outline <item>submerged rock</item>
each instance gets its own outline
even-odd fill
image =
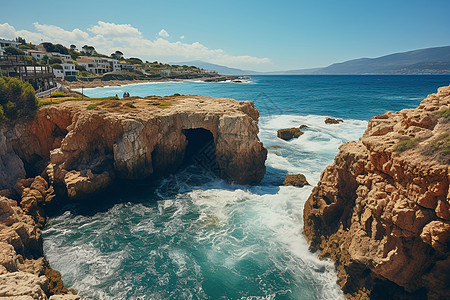
[[[328,118],[325,120],[325,124],[338,124],[342,122],[345,122],[341,119]]]
[[[371,118],[365,133],[360,141],[347,143],[341,146],[333,164],[323,171],[320,181],[311,194],[304,207],[304,231],[313,250],[321,250],[321,257],[329,257],[336,261],[340,285],[347,297],[354,299],[368,298],[377,299],[387,296],[402,299],[443,299],[448,297],[450,277],[450,260],[449,256],[450,230],[449,150],[443,145],[450,145],[450,124],[448,114],[450,110],[450,87],[441,87],[436,94],[429,95],[416,109],[405,109],[397,113],[389,113]]]
[[[277,137],[287,141],[288,140],[290,140],[294,138],[297,138],[303,134],[303,132],[298,128],[291,128],[287,129],[281,129],[277,131]]]
[[[306,179],[306,177],[302,174],[290,174],[286,175],[284,180],[283,185],[287,186],[289,185],[293,186],[302,187],[305,185],[309,185],[309,184]]]

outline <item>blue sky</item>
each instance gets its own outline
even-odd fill
[[[393,53],[430,47],[450,45],[450,0],[381,0],[249,1],[170,1],[83,1],[51,1],[47,0],[33,1],[0,1],[0,37],[9,38],[14,35],[20,35],[35,43],[43,39],[68,45],[74,43],[80,47],[84,44],[92,44],[100,52],[110,53],[119,49],[127,56],[136,56],[153,61],[187,61],[199,59],[228,66],[261,71],[283,70],[318,67],[355,58],[380,56]]]

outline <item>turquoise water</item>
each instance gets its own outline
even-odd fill
[[[318,260],[317,255],[308,251],[307,243],[302,234],[302,213],[303,205],[324,168],[332,162],[340,144],[350,140],[357,140],[363,133],[371,116],[385,112],[416,107],[421,100],[441,86],[450,84],[450,76],[252,76],[249,83],[218,83],[186,82],[143,84],[115,87],[84,89],[88,96],[110,96],[128,91],[132,96],[183,94],[197,94],[254,101],[261,114],[260,123],[260,138],[269,150],[266,176],[260,184],[255,186],[230,185],[197,166],[192,166],[152,183],[140,183],[125,189],[118,189],[97,202],[83,207],[75,204],[65,207],[51,222],[44,232],[44,250],[53,268],[60,270],[65,284],[78,290],[80,295],[90,299],[342,299],[343,295],[336,283],[336,273],[332,262]],[[310,126],[300,138],[287,142],[276,138],[277,129],[303,125]],[[301,188],[279,186],[287,173],[303,173],[312,185]],[[345,122],[338,125],[324,125],[327,116],[343,118]]]

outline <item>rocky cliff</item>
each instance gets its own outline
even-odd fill
[[[215,173],[227,181],[244,184],[256,183],[264,177],[267,151],[257,137],[259,112],[253,107],[253,102],[197,96],[129,98],[125,100],[89,101],[70,101],[40,108],[33,117],[0,126],[0,196],[0,232],[0,297],[20,296],[26,299],[78,299],[62,286],[59,272],[52,270],[43,256],[41,230],[46,221],[46,207],[57,199],[61,201],[84,198],[98,193],[115,181],[141,179],[173,172],[184,164],[195,163]],[[52,294],[67,294],[60,297]],[[12,200],[3,196],[17,199]]]
[[[313,250],[321,250],[321,257],[329,257],[336,262],[339,277],[338,281],[347,297],[357,299],[371,298],[404,299],[449,299],[450,263],[449,257],[450,239],[450,195],[449,191],[450,133],[450,87],[441,87],[436,94],[429,95],[416,109],[405,109],[396,113],[388,113],[374,117],[370,121],[367,129],[360,141],[347,143],[341,146],[333,164],[325,169],[318,184],[305,204],[304,213],[304,231]]]
[[[228,181],[244,184],[254,183],[261,180],[265,172],[266,150],[258,138],[258,112],[250,101],[237,101],[229,99],[194,96],[180,96],[176,97],[152,97],[122,101],[112,100],[94,103],[79,101],[71,101],[42,108],[37,113],[35,117],[27,121],[18,122],[12,126],[0,128],[0,189],[7,189],[12,187],[18,179],[38,175],[46,168],[51,181],[64,185],[69,197],[83,196],[101,187],[105,187],[116,178],[135,179],[171,172],[179,168],[186,160],[186,153],[201,152],[209,153],[210,161],[204,163],[211,166],[220,176]],[[94,109],[86,109],[90,104]]]

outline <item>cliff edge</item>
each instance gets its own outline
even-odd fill
[[[321,250],[321,257],[329,257],[336,262],[339,277],[338,281],[347,297],[354,299],[448,299],[450,279],[450,205],[449,178],[450,160],[450,87],[440,87],[437,93],[429,95],[416,109],[405,109],[395,113],[389,112],[372,118],[362,138],[357,142],[342,144],[333,164],[323,171],[320,181],[305,204],[304,213],[304,231],[312,250]]]

